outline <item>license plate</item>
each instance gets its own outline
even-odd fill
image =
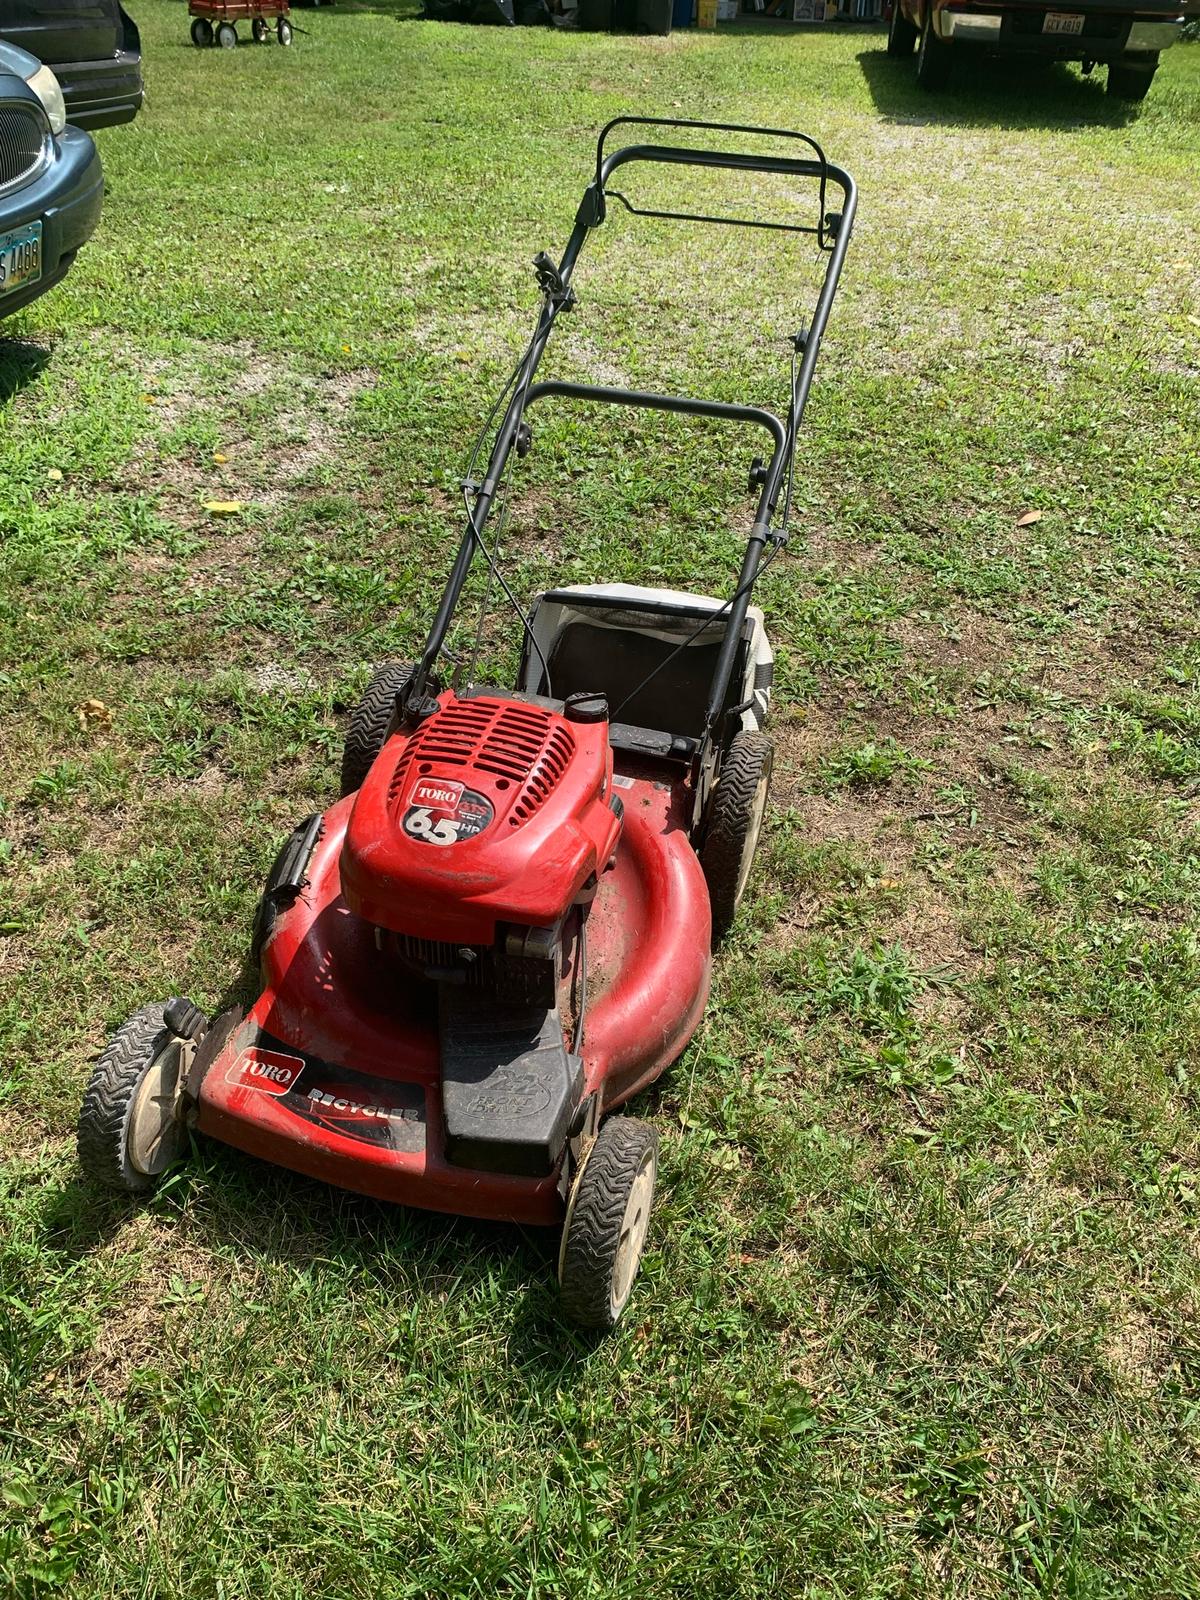
[[[1085,19],[1082,14],[1071,14],[1051,12],[1047,12],[1044,19],[1043,32],[1047,34],[1053,34],[1078,35],[1082,33]]]
[[[0,296],[40,279],[42,275],[42,223],[38,221],[17,230],[0,235]]]

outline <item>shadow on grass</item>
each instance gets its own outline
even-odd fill
[[[1137,118],[1140,108],[1111,98],[1106,94],[1103,67],[1086,79],[1071,71],[1065,63],[965,55],[946,90],[933,94],[916,86],[914,61],[889,58],[881,41],[878,47],[862,50],[857,57],[877,111],[890,122],[970,127],[995,126],[1016,129],[1045,129],[1097,126],[1124,127]]]
[[[36,379],[50,360],[50,352],[41,346],[28,340],[17,338],[9,339],[0,334],[0,403],[4,403]]]
[[[393,1205],[320,1183],[206,1139],[196,1149],[191,1167],[181,1170],[177,1203],[187,1208],[190,1237],[215,1251],[232,1249],[241,1259],[349,1279],[367,1279],[391,1293],[405,1310],[417,1298],[432,1307],[457,1298],[478,1312],[491,1303],[498,1323],[507,1323],[506,1348],[514,1364],[528,1370],[532,1385],[553,1384],[594,1350],[603,1337],[564,1326],[559,1312],[556,1279],[558,1231],[454,1216]]]

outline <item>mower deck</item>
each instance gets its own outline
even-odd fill
[[[559,1224],[565,1211],[558,1171],[535,1178],[455,1164],[447,1159],[436,987],[413,979],[378,948],[375,929],[349,912],[341,897],[338,863],[353,796],[331,807],[305,873],[307,887],[278,918],[262,955],[266,988],[255,1006],[199,1060],[198,1130],[253,1155],[347,1189],[424,1209],[533,1224]],[[710,914],[707,887],[686,827],[683,784],[674,768],[619,755],[614,783],[624,802],[624,827],[615,866],[602,875],[587,918],[588,972],[582,1094],[598,1093],[604,1114],[627,1100],[679,1054],[699,1023],[707,1001],[710,970]],[[527,1113],[533,1124],[544,1108],[535,1082]]]

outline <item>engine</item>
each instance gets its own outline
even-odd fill
[[[413,730],[401,730],[387,742],[358,794],[348,824],[339,867],[344,900],[354,913],[396,936],[400,951],[430,968],[428,976],[439,977],[447,958],[460,972],[466,952],[496,951],[514,959],[552,960],[570,908],[589,899],[618,845],[622,805],[613,790],[606,703],[600,696],[577,695],[561,705],[476,691],[461,698],[446,690],[436,711]]]

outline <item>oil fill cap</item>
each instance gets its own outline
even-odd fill
[[[598,723],[608,720],[608,703],[605,694],[580,691],[568,696],[564,703],[564,716],[569,721],[581,723]]]

